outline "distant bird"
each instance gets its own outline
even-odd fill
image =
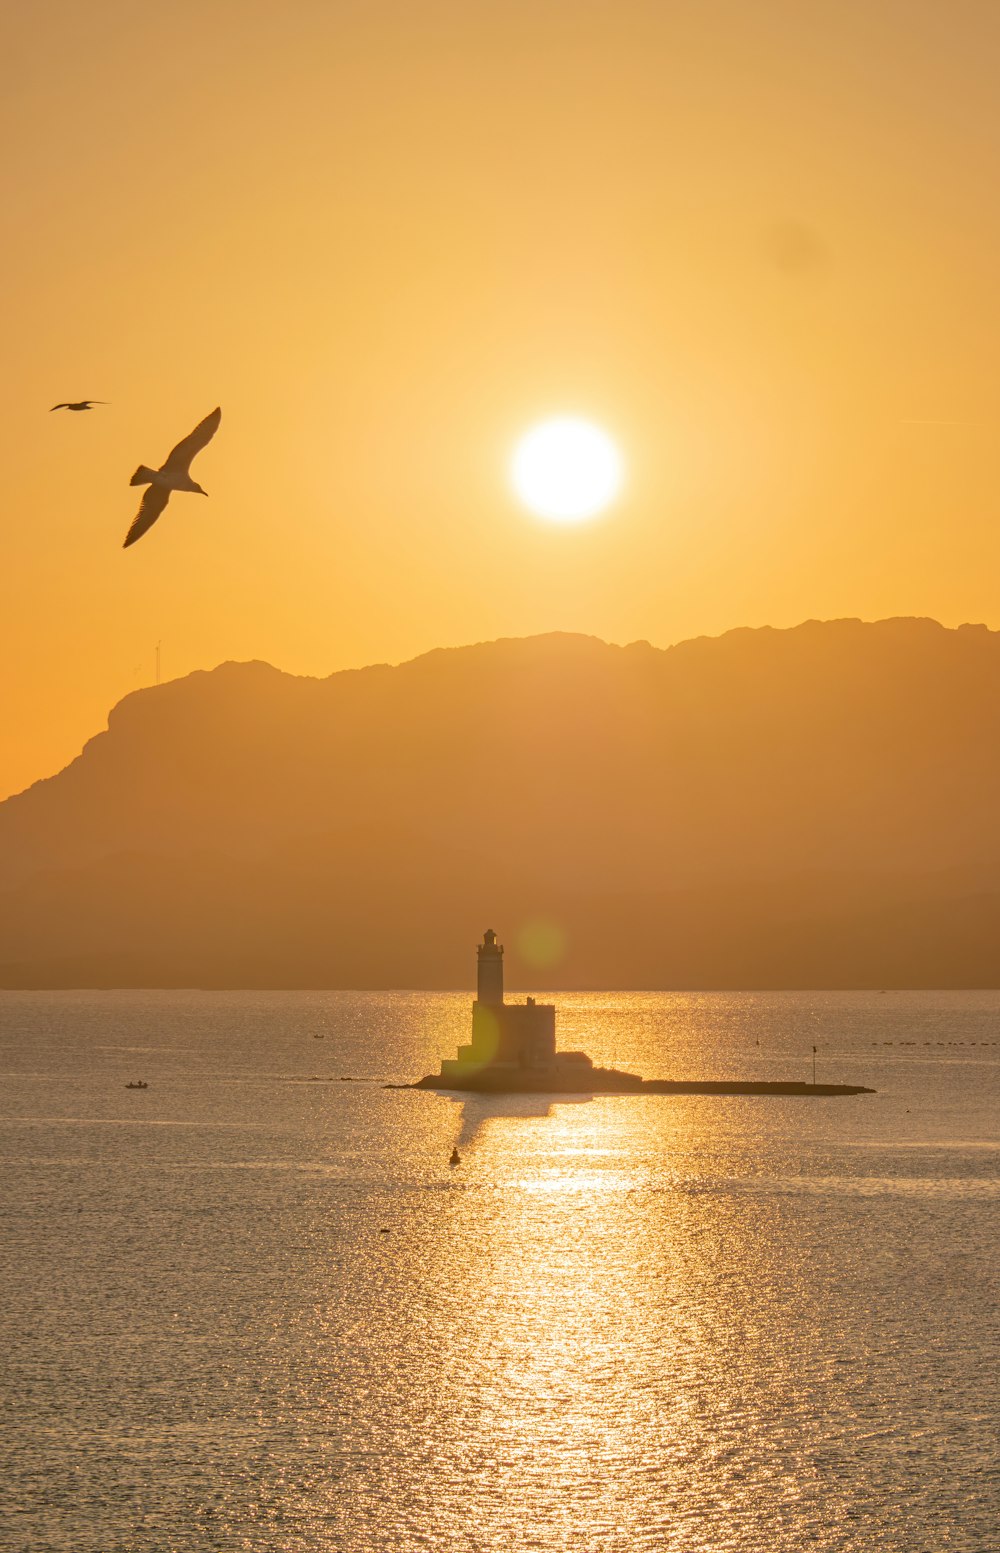
[[[106,404],[106,401],[98,401],[90,399],[77,402],[63,402],[52,407],[49,412],[63,408],[70,411],[77,412],[89,410],[96,404]]]
[[[221,422],[221,408],[217,407],[197,425],[193,431],[173,448],[158,471],[141,464],[131,478],[130,485],[149,485],[138,511],[122,546],[126,549],[144,535],[164,510],[172,491],[184,491],[207,495],[201,486],[191,479],[189,470],[192,459],[211,440]]]

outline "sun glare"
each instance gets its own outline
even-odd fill
[[[621,489],[623,473],[621,455],[615,443],[603,429],[583,419],[563,416],[539,424],[525,434],[515,449],[511,466],[513,488],[527,507],[537,515],[560,522],[571,522],[596,515],[613,501]]]

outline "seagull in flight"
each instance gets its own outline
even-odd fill
[[[109,402],[88,399],[76,402],[63,402],[52,407],[49,412],[65,408],[70,411],[77,412],[89,410],[96,404],[105,404]]]
[[[194,430],[173,448],[160,468],[155,470],[141,464],[131,478],[130,485],[147,485],[139,510],[124,540],[123,548],[127,548],[144,535],[165,509],[172,491],[185,491],[207,495],[200,485],[191,479],[189,471],[193,458],[211,440],[221,422],[221,408],[217,407],[198,424]]]

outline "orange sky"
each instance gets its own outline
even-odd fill
[[[5,686],[0,795],[65,765],[124,693],[152,680],[158,638],[166,678],[230,658],[260,657],[302,674],[408,657],[434,646],[561,628],[656,642],[814,616],[920,614],[1000,625],[997,117],[1000,11],[991,0],[698,0],[339,0],[177,0],[168,7],[41,0],[5,20],[0,275],[5,296],[0,637]],[[630,467],[628,493],[611,514],[574,528],[545,524],[511,498],[504,469],[515,436],[541,415],[585,413],[617,435]],[[138,461],[154,463],[217,402],[223,428],[193,470],[212,498],[179,497],[139,546],[120,548],[138,501],[127,480]],[[50,403],[89,394],[112,403],[87,415],[47,414]]]

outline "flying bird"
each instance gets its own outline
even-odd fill
[[[211,440],[221,422],[221,408],[217,407],[197,425],[193,431],[173,448],[158,471],[141,464],[131,478],[130,485],[148,485],[137,514],[124,540],[123,548],[127,548],[144,535],[165,509],[172,491],[185,491],[207,495],[201,486],[191,479],[189,471],[193,458]]]
[[[63,402],[52,407],[49,412],[64,408],[70,411],[77,412],[89,410],[96,404],[106,404],[106,401],[98,401],[90,399],[86,399],[78,402]]]

